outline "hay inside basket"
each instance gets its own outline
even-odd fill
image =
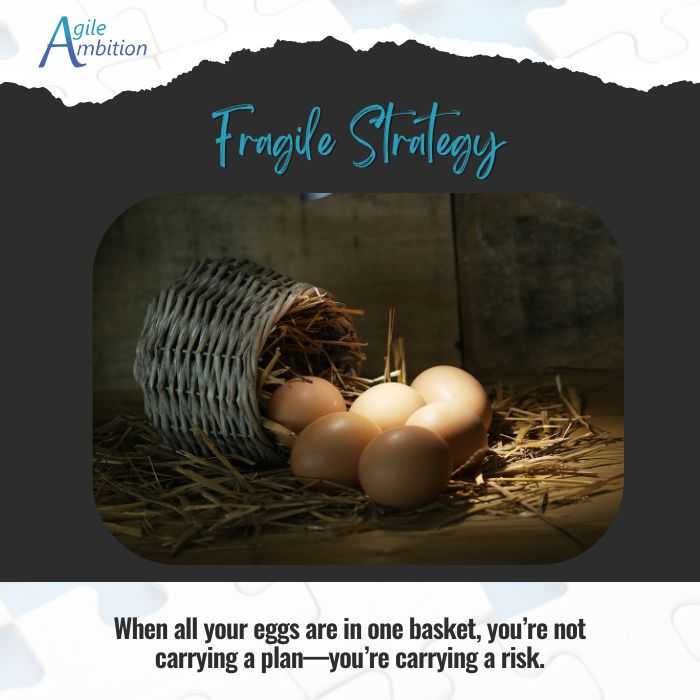
[[[116,535],[155,541],[174,556],[186,547],[203,546],[223,538],[252,537],[261,532],[277,530],[318,531],[339,535],[380,528],[435,529],[457,524],[474,517],[494,517],[527,514],[539,518],[584,548],[577,536],[558,525],[550,516],[557,508],[622,489],[622,471],[611,477],[604,469],[622,462],[622,440],[596,430],[581,412],[581,403],[575,391],[557,379],[549,384],[521,388],[493,387],[494,417],[488,448],[475,455],[466,467],[455,473],[445,494],[435,502],[410,512],[391,511],[372,504],[362,492],[353,488],[327,485],[322,491],[315,482],[302,482],[285,469],[252,469],[250,463],[230,455],[224,455],[211,443],[213,457],[207,458],[164,447],[156,433],[142,416],[120,416],[97,428],[94,437],[94,485],[97,507],[107,527]],[[261,387],[270,387],[279,368],[270,370]]]
[[[326,379],[340,390],[348,406],[372,383],[359,375],[357,370],[365,360],[364,348],[366,344],[359,339],[354,328],[353,318],[364,315],[364,311],[347,307],[339,303],[327,291],[313,288],[300,296],[271,331],[260,354],[258,364],[258,391],[262,416],[266,415],[266,405],[273,391],[280,385],[291,379],[306,376],[317,376]],[[285,449],[290,447],[294,439],[293,434],[283,426],[263,418],[263,425],[277,444]]]

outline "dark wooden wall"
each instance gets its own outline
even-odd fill
[[[622,272],[619,252],[600,219],[593,213],[553,195],[337,194],[319,202],[303,203],[298,195],[168,195],[140,203],[123,214],[106,234],[94,264],[93,351],[94,388],[97,392],[136,391],[130,367],[147,302],[197,258],[220,256],[246,256],[298,279],[328,288],[349,305],[366,309],[366,316],[357,326],[370,345],[367,375],[381,374],[388,305],[398,306],[400,332],[406,339],[410,374],[437,363],[461,363],[482,374],[523,373],[561,366],[614,369],[622,366]]]
[[[614,240],[597,214],[555,195],[546,194],[457,195],[455,202],[456,249],[465,363],[485,371],[499,372],[506,368],[525,371],[561,367],[618,369],[623,366],[623,288],[621,256]]]

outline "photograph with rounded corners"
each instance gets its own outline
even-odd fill
[[[148,560],[184,564],[348,564],[352,565],[543,564],[571,559],[596,544],[618,513],[624,484],[623,331],[623,266],[614,235],[596,212],[558,193],[455,194],[237,193],[163,195],[133,204],[106,231],[95,259],[93,277],[93,482],[96,507],[105,526],[127,549]]]

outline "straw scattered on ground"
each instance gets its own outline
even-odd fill
[[[118,536],[156,541],[171,554],[226,538],[251,538],[262,532],[290,530],[323,532],[338,535],[373,529],[433,529],[455,525],[471,518],[523,515],[537,517],[581,545],[574,533],[565,530],[551,517],[558,508],[622,489],[623,441],[595,429],[584,414],[580,396],[558,378],[546,385],[519,388],[499,386],[493,388],[494,418],[488,449],[482,451],[455,473],[446,493],[438,500],[422,508],[408,512],[392,511],[374,506],[359,489],[298,480],[287,469],[273,470],[258,468],[235,456],[217,453],[209,459],[166,448],[143,416],[119,416],[96,429],[94,438],[94,488],[99,511],[106,525]],[[284,337],[297,337],[291,329]],[[401,369],[389,374],[400,378]],[[265,350],[275,356],[274,346]]]

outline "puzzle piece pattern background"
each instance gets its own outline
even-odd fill
[[[675,81],[700,81],[700,0],[236,0],[182,0],[176,4],[156,0],[65,0],[58,6],[51,0],[6,0],[0,7],[0,82],[12,82],[31,87],[44,86],[68,105],[105,101],[126,90],[141,90],[164,84],[205,60],[224,61],[236,50],[270,47],[279,39],[298,41],[320,40],[330,35],[363,50],[382,40],[401,42],[412,39],[458,55],[495,55],[546,62],[556,67],[581,71],[624,86],[644,90]],[[57,23],[64,13],[73,24],[96,18],[108,25],[107,37],[148,44],[147,57],[93,57],[84,68],[75,69],[60,48],[42,70],[37,66]]]
[[[362,696],[377,700],[445,700],[466,696],[506,697],[545,700],[563,697],[584,700],[625,697],[657,697],[663,693],[676,699],[696,698],[700,671],[700,583],[572,583],[337,583],[1,584],[0,589],[0,699],[27,700],[38,698],[146,698],[158,700],[220,700],[232,697],[283,697],[290,700],[352,700]],[[219,669],[200,674],[188,671],[157,671],[152,664],[155,650],[205,649],[204,642],[151,641],[121,642],[114,640],[111,618],[114,614],[139,615],[143,620],[177,622],[193,614],[205,620],[246,622],[269,621],[289,622],[332,621],[340,623],[347,617],[366,626],[369,621],[406,622],[409,615],[425,621],[475,616],[482,632],[486,621],[519,620],[523,617],[549,623],[585,618],[588,625],[587,641],[538,641],[546,667],[538,671],[481,671],[477,673],[358,669],[329,673],[325,662],[309,662],[303,669],[227,674]],[[320,656],[331,650],[359,650],[366,644],[380,650],[445,650],[446,642],[415,642],[406,640],[377,642],[320,641],[292,643],[286,648]],[[263,650],[263,642],[215,643],[216,648]]]

